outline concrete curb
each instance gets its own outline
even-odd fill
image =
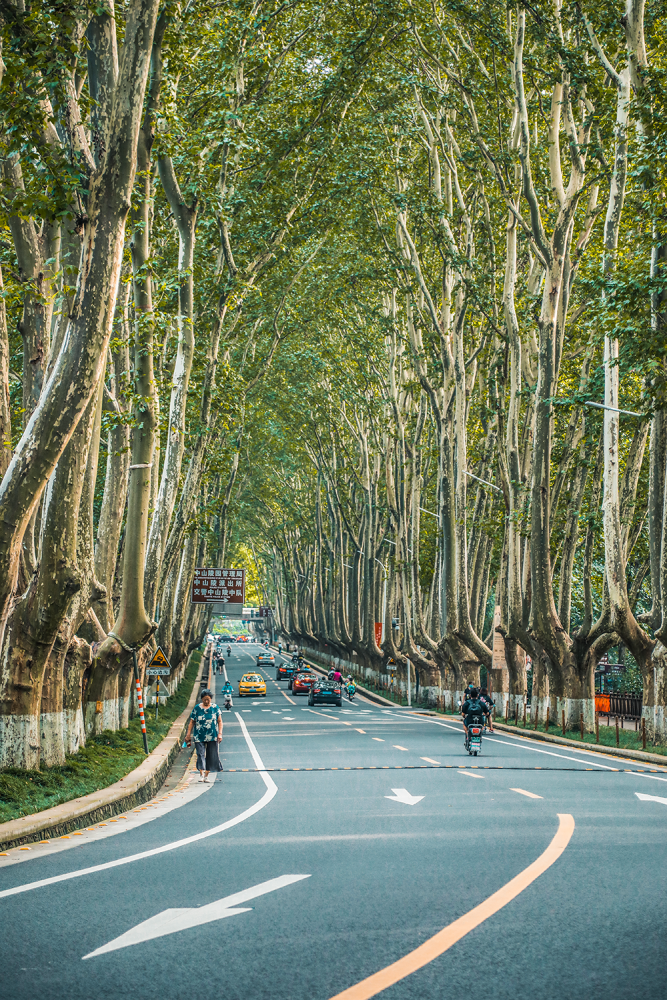
[[[357,691],[370,701],[375,703],[384,707],[389,707],[399,709],[406,706],[401,706],[394,702],[363,687],[355,681]],[[328,669],[313,663],[314,669],[318,670],[324,674],[328,674]],[[312,654],[309,654],[309,659],[313,659]],[[277,647],[273,647],[277,653]]]
[[[553,736],[537,731],[514,727],[494,721],[494,730],[523,737],[574,749],[581,750],[648,763],[657,764],[667,768],[667,755],[652,754],[647,752],[630,750],[589,743]],[[447,716],[425,709],[415,709],[412,713],[427,715],[437,718],[448,719],[452,721],[460,721],[458,716]]]
[[[56,837],[95,823],[130,809],[153,798],[164,782],[174,759],[179,751],[189,718],[199,692],[199,677],[196,677],[187,707],[172,724],[167,735],[139,766],[115,783],[97,791],[50,808],[0,825],[0,850],[6,850],[46,836]]]

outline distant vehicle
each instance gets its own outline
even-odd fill
[[[325,703],[334,704],[338,707],[342,707],[342,694],[341,687],[339,683],[322,678],[318,678],[311,687],[308,702],[311,707],[319,702]]]
[[[261,676],[255,673],[248,673],[243,675],[239,683],[239,697],[256,695],[266,697],[266,682]]]
[[[312,687],[319,678],[314,673],[309,670],[301,670],[292,676],[290,685],[293,695],[304,694],[309,695]]]
[[[289,680],[295,671],[295,663],[282,661],[278,666],[276,670],[276,680]]]
[[[275,666],[275,659],[272,653],[268,651],[261,651],[257,657],[257,666]]]

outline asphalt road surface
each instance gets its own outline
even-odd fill
[[[665,848],[667,769],[643,769],[627,761],[499,734],[484,737],[482,758],[465,755],[460,725],[362,701],[308,709],[306,697],[292,697],[267,669],[267,698],[235,698],[233,712],[224,712],[223,771],[209,787],[200,785],[190,761],[178,786],[119,825],[102,824],[85,834],[0,859],[1,997],[49,1000],[180,1000],[219,997],[235,1000],[359,1000],[380,994],[386,1000],[457,998],[656,1000],[667,998]],[[254,666],[258,647],[235,644],[226,668],[236,690],[241,674]]]

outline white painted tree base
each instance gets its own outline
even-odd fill
[[[551,704],[549,695],[538,698],[533,698],[531,701],[531,716],[530,714],[531,727],[534,727],[536,717],[539,724],[544,724],[546,720],[546,714],[547,708],[549,708],[551,717]],[[550,723],[553,721],[550,717]]]
[[[85,733],[82,709],[80,705],[77,709],[68,709],[64,711],[65,743],[65,750],[66,754],[72,754],[77,752],[81,747],[85,745]]]
[[[39,768],[41,753],[40,731],[38,727],[39,721],[37,716],[20,715],[0,716],[0,768],[15,767],[25,769],[34,770]]]
[[[41,756],[40,761],[41,765],[47,767],[58,766],[65,763],[65,711],[60,712],[42,713],[40,717]]]
[[[565,711],[566,728],[573,729],[579,728],[581,714],[583,712],[585,732],[595,732],[595,703],[594,698],[579,699],[571,698],[557,698],[556,712],[558,717],[552,721],[558,726],[562,726],[562,712]]]

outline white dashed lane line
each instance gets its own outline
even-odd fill
[[[534,793],[518,788],[511,788],[510,790],[518,793],[530,798],[535,799],[543,799],[543,797]]]

